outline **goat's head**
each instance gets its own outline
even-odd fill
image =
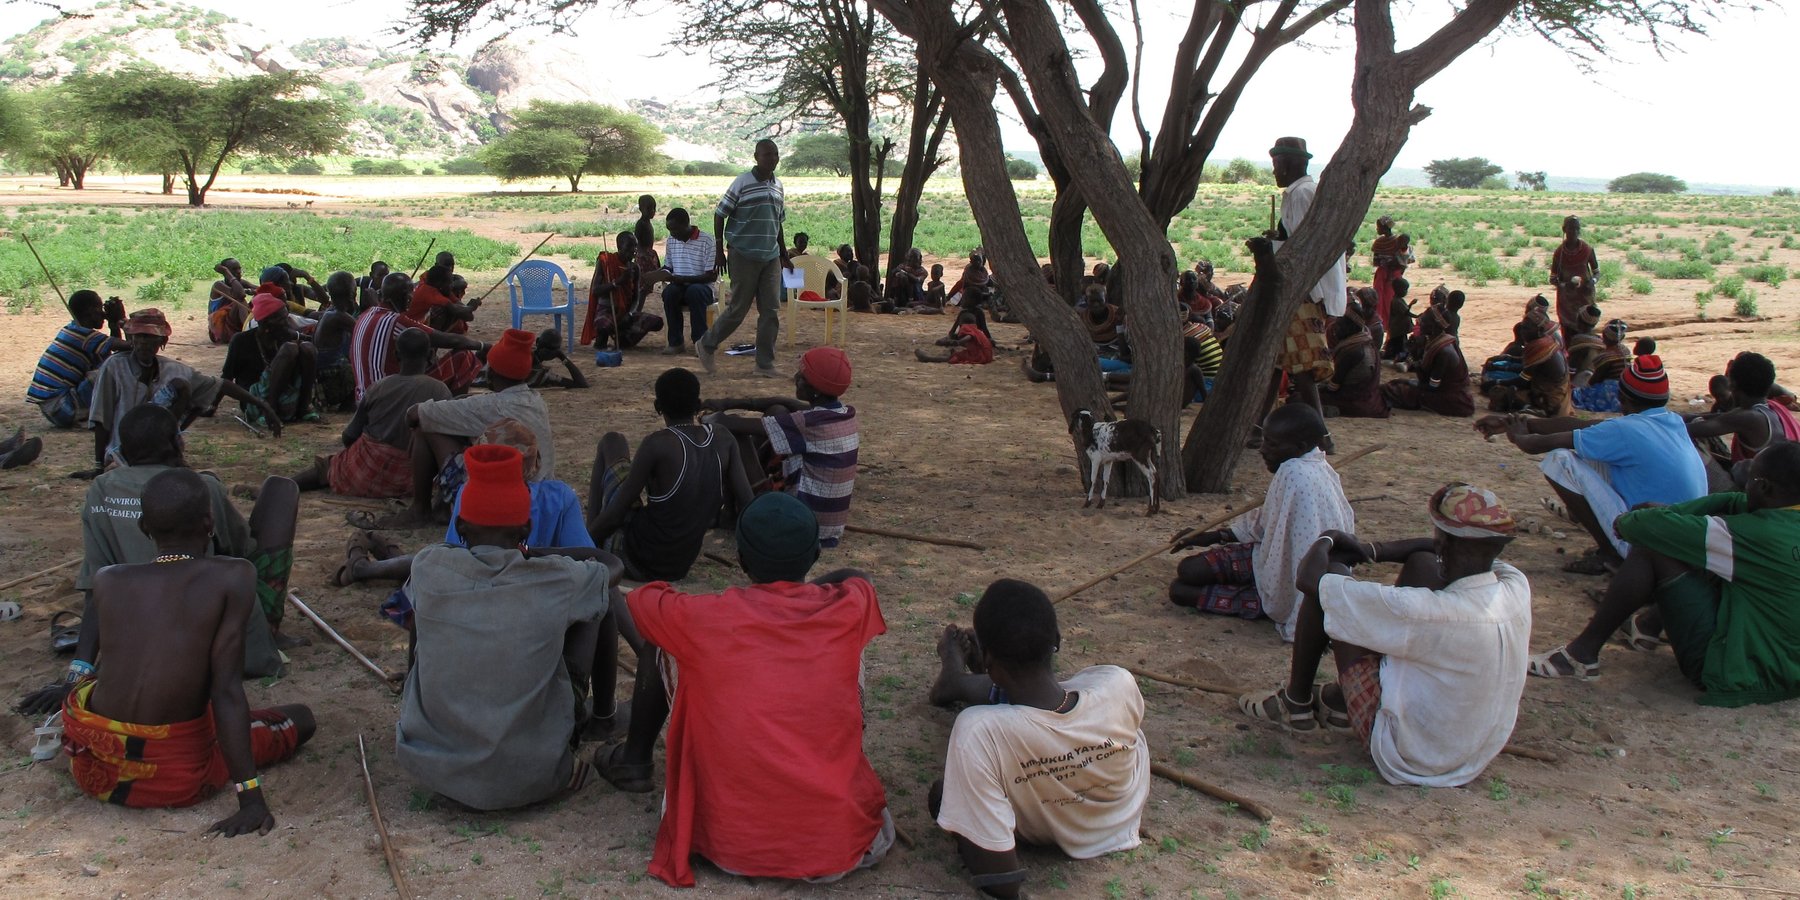
[[[1077,410],[1070,416],[1069,429],[1070,434],[1090,432],[1096,420],[1091,412],[1086,408]]]

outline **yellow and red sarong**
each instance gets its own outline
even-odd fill
[[[107,802],[139,809],[190,806],[231,780],[218,744],[211,709],[203,716],[186,722],[161,725],[139,725],[117,722],[86,709],[95,681],[89,680],[77,685],[66,697],[63,710],[64,748],[71,758],[71,773],[82,792]],[[289,758],[298,747],[299,735],[295,722],[273,709],[251,710],[251,751],[258,768]]]

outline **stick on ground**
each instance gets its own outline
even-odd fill
[[[1559,762],[1560,757],[1550,752],[1508,744],[1503,747],[1502,752],[1509,755],[1550,763]]]
[[[844,529],[848,532],[887,537],[929,544],[963,548],[982,551],[987,549],[985,545],[953,538],[942,538],[868,526],[846,525]]]
[[[401,687],[398,677],[389,673],[370,659],[344,638],[293,593],[289,592],[288,599],[311,623],[333,641],[346,651],[364,667],[381,678],[391,691],[399,694]]]
[[[1174,541],[1146,552],[1119,567],[1110,570],[1055,597],[1053,602],[1061,602],[1164,553],[1174,550],[1182,541],[1201,533],[1214,530],[1236,518],[1261,506],[1265,498],[1259,498],[1242,509],[1222,516],[1199,527],[1185,532]],[[1387,444],[1377,443],[1347,455],[1333,464],[1334,469],[1341,469],[1366,456],[1386,448]]]
[[[393,846],[381,815],[374,785],[368,765],[363,737],[359,732],[358,741],[360,763],[365,789],[365,794],[378,835],[383,853],[398,895],[403,900],[411,900],[411,893],[398,858],[397,852]]]
[[[1212,684],[1148,671],[1126,666],[1127,671],[1136,676],[1172,685],[1191,688],[1208,692],[1235,696],[1245,693],[1244,689],[1237,686]]]
[[[1152,762],[1151,767],[1152,774],[1223,801],[1235,804],[1238,809],[1265,822],[1273,821],[1273,814],[1268,808],[1255,801],[1209,783],[1160,763]]]
[[[42,570],[23,576],[19,577],[0,585],[0,590],[8,589],[31,581],[78,564],[82,561],[83,557],[79,556]]]

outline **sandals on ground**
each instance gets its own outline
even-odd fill
[[[352,572],[357,561],[367,561],[372,554],[369,532],[359,530],[353,533],[351,537],[346,541],[344,561],[335,571],[330,582],[335,586],[348,587],[357,582]]]
[[[1594,576],[1605,576],[1613,573],[1613,568],[1597,553],[1587,553],[1567,563],[1562,568],[1563,572],[1574,574]]]
[[[1347,710],[1339,710],[1330,706],[1323,697],[1324,686],[1315,686],[1312,695],[1312,706],[1316,720],[1323,729],[1329,731],[1350,731],[1353,727]]]
[[[1238,705],[1241,711],[1252,719],[1275,724],[1290,732],[1309,733],[1316,731],[1321,727],[1311,702],[1297,708],[1288,701],[1284,684],[1266,692],[1241,695],[1238,699]]]
[[[1640,627],[1637,615],[1633,613],[1618,630],[1615,635],[1629,649],[1637,652],[1654,653],[1667,642],[1657,635],[1646,632]]]
[[[632,793],[650,793],[653,789],[653,763],[627,764],[620,761],[626,745],[622,743],[595,753],[592,766],[597,774],[620,791]]]
[[[1581,681],[1593,680],[1600,675],[1600,667],[1598,663],[1585,663],[1573,658],[1564,645],[1541,654],[1533,655],[1528,658],[1528,674],[1538,677],[1549,678],[1569,678]]]
[[[65,610],[54,614],[50,622],[50,643],[53,653],[58,654],[72,653],[78,645],[82,620],[81,614]],[[73,619],[72,624],[61,624],[67,619]]]

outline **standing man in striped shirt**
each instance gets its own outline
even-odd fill
[[[728,303],[702,338],[695,342],[696,355],[708,375],[715,372],[715,355],[721,343],[739,327],[754,299],[758,314],[756,329],[756,375],[775,378],[774,345],[778,335],[782,269],[792,267],[786,256],[783,228],[785,209],[783,186],[774,173],[780,157],[775,142],[765,138],[756,144],[754,169],[735,178],[715,209],[716,266],[727,271],[732,285]]]

